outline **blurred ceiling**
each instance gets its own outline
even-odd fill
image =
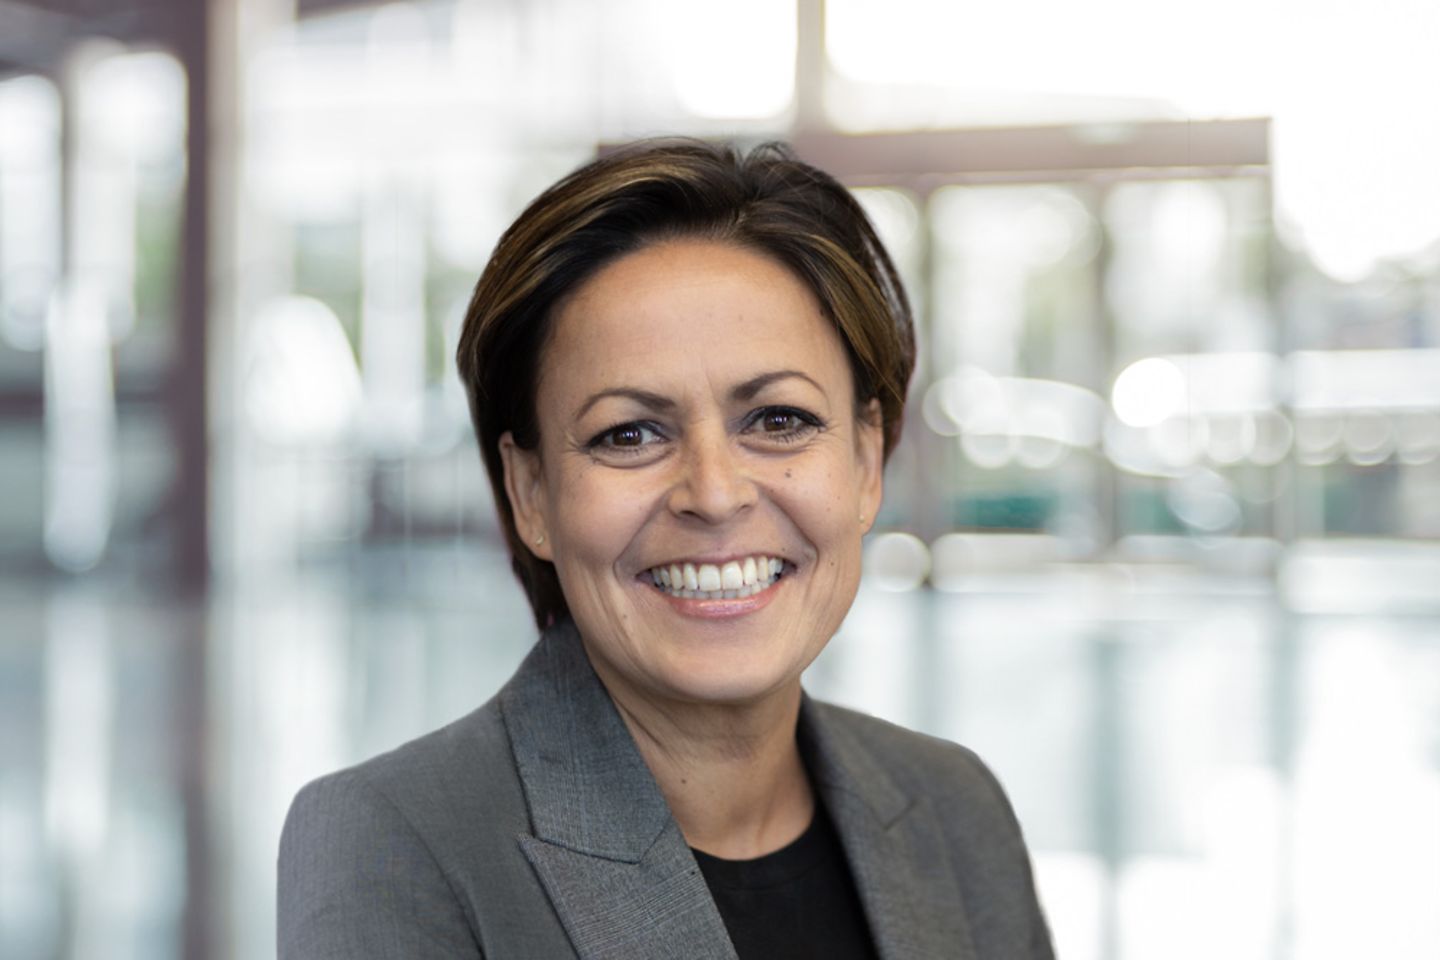
[[[25,72],[54,73],[69,45],[78,40],[92,35],[129,41],[163,35],[163,16],[168,3],[161,0],[0,0],[0,75]]]
[[[208,0],[0,0],[0,76],[22,73],[54,74],[71,44],[89,37],[108,37],[128,43],[162,41],[169,35],[173,12],[178,8]],[[296,0],[297,16],[307,16],[342,8],[370,5],[373,0]]]

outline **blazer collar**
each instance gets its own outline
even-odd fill
[[[887,830],[911,809],[914,801],[894,781],[889,773],[863,744],[841,725],[831,722],[828,705],[818,703],[807,695],[802,697],[798,735],[805,750],[812,779],[825,801],[840,800],[848,805],[859,804],[870,816],[875,825]]]
[[[533,835],[519,840],[580,957],[637,960],[683,956],[700,960],[734,960],[733,948],[693,857],[655,781],[605,689],[593,671],[572,623],[548,628],[499,699],[532,819]],[[806,698],[802,702],[800,725],[816,786],[841,837],[880,957],[889,960],[974,956],[958,885],[940,838],[944,835],[928,802],[910,797],[894,780],[877,757],[826,706]]]
[[[501,695],[501,707],[528,802],[536,838],[579,853],[627,863],[638,863],[672,820],[668,806],[610,698],[592,668],[573,625],[567,621],[546,631]]]
[[[726,929],[691,853],[635,743],[590,664],[573,625],[565,623],[547,630],[500,696],[500,705],[530,812],[533,835],[517,838],[581,960],[668,960],[679,955],[704,960],[736,960]]]
[[[809,754],[812,779],[839,833],[879,956],[887,960],[926,960],[930,958],[976,959],[959,883],[940,819],[927,797],[911,797],[895,781],[873,751],[856,736],[838,709],[806,697],[802,702],[799,733]]]

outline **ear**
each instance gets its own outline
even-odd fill
[[[856,453],[860,479],[859,490],[859,514],[863,532],[868,532],[873,526],[883,499],[884,447],[883,415],[878,399],[872,398],[857,419],[856,442]]]
[[[499,439],[499,448],[504,470],[505,490],[514,515],[518,534],[532,553],[542,560],[553,561],[552,547],[545,515],[545,502],[539,450],[525,450],[516,444],[511,433],[507,431]]]

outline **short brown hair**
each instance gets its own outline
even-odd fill
[[[887,458],[900,437],[906,390],[916,360],[911,310],[893,264],[856,199],[833,177],[801,161],[783,144],[765,144],[744,155],[730,147],[694,140],[665,139],[638,142],[605,154],[564,178],[536,198],[503,235],[478,281],[467,309],[456,359],[514,567],[541,627],[569,615],[554,565],[535,556],[520,538],[506,492],[499,440],[508,430],[521,449],[539,446],[535,383],[557,304],[604,266],[629,253],[667,239],[690,237],[729,243],[765,254],[789,268],[813,292],[846,346],[860,406],[878,399]]]

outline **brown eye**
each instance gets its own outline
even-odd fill
[[[794,444],[804,440],[823,428],[823,423],[818,417],[806,411],[791,407],[774,406],[755,411],[749,418],[744,431],[767,443]]]
[[[610,435],[611,444],[618,447],[635,447],[644,444],[644,431],[640,426],[630,425],[615,429]]]
[[[786,410],[773,410],[766,413],[762,419],[762,429],[767,432],[786,432],[794,429],[798,424],[795,414]]]
[[[626,455],[638,455],[654,448],[665,441],[665,437],[655,425],[645,422],[629,422],[613,426],[601,431],[595,435],[584,445],[586,449],[597,455],[621,456]]]

